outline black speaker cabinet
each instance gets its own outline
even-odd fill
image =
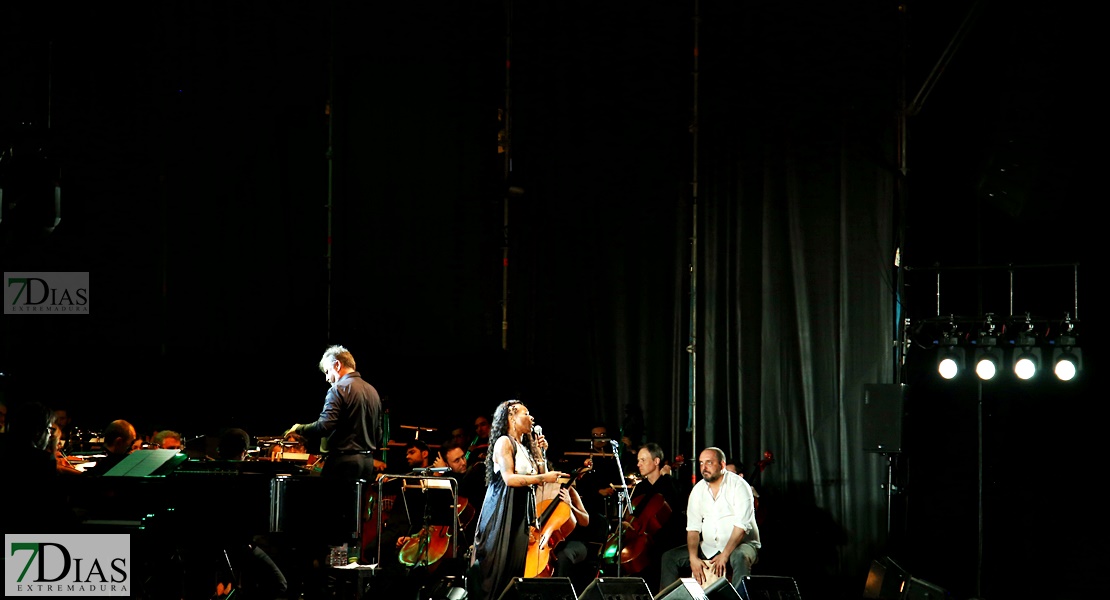
[[[512,579],[498,598],[498,600],[577,600],[577,595],[570,579],[566,577],[536,578],[518,578]]]
[[[577,600],[653,600],[653,596],[644,579],[632,577],[601,577],[591,581],[583,591]]]
[[[743,577],[738,590],[739,596],[744,600],[802,600],[794,578],[784,576],[763,575],[759,576],[754,575]]]
[[[903,403],[905,386],[901,384],[865,384],[862,411],[862,434],[864,451],[888,454],[902,452]]]
[[[663,588],[654,600],[705,600],[706,596],[704,591],[694,578],[680,578]]]
[[[911,576],[910,584],[906,594],[906,600],[942,600],[952,598],[948,591],[941,587],[926,581]]]
[[[727,578],[721,577],[709,585],[704,588],[705,596],[710,600],[741,600],[740,594]]]
[[[873,560],[866,582],[863,597],[870,600],[902,600],[906,584],[910,577],[908,573],[888,557],[881,560]]]

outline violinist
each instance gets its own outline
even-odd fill
[[[458,484],[458,494],[460,498],[465,498],[476,511],[480,506],[485,494],[484,472],[480,472],[477,468],[467,466],[464,447],[456,443],[449,443],[443,447],[432,464],[432,468],[451,468],[450,472],[441,474],[455,479]]]
[[[475,533],[471,563],[468,573],[468,597],[472,600],[493,600],[499,597],[512,579],[523,575],[530,541],[530,527],[537,519],[534,485],[557,482],[566,474],[548,470],[543,457],[548,445],[543,435],[533,431],[535,423],[526,406],[514,398],[501,403],[496,409],[491,427],[491,447],[485,459],[487,490]]]
[[[491,428],[489,419],[483,415],[479,415],[474,421],[475,435],[471,443],[467,449],[466,458],[469,466],[480,465],[484,465],[486,455],[490,440],[490,436]]]

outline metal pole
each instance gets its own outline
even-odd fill
[[[694,27],[693,66],[692,78],[693,82],[692,119],[690,129],[692,137],[692,172],[691,183],[692,205],[690,278],[690,311],[689,342],[687,349],[689,356],[689,401],[688,430],[691,434],[691,457],[698,457],[697,428],[696,420],[697,412],[697,396],[696,392],[697,354],[696,339],[697,325],[697,240],[698,222],[697,218],[698,180],[698,129],[699,125],[698,104],[699,73],[698,68],[699,49],[700,3],[695,0],[693,21]],[[692,472],[697,473],[696,467]]]
[[[327,171],[326,228],[326,305],[325,309],[326,319],[325,328],[326,340],[331,340],[332,302],[333,215],[333,201],[334,143],[333,102],[335,73],[334,60],[334,40],[329,48],[328,67],[328,97],[325,109],[327,120],[327,127],[328,143],[326,151]],[[333,11],[332,17],[334,21],[335,15]]]
[[[507,0],[506,6],[505,63],[505,90],[504,105],[499,115],[502,122],[498,135],[498,152],[503,155],[503,188],[502,273],[501,307],[502,311],[501,334],[501,349],[507,349],[508,331],[509,262],[509,215],[510,193],[509,182],[512,169],[511,118],[512,99],[511,88],[511,59],[513,4],[512,0]]]

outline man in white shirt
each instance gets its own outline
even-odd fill
[[[680,569],[691,568],[692,577],[704,586],[708,576],[724,577],[731,567],[731,584],[737,588],[743,577],[749,575],[751,567],[757,560],[760,543],[759,531],[755,519],[753,490],[742,477],[725,469],[726,459],[723,450],[710,446],[699,454],[699,469],[703,478],[691,491],[687,507],[687,544],[664,552],[661,563],[661,589],[678,579]]]

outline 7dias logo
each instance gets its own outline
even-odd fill
[[[89,272],[53,272],[51,273],[4,273],[4,314],[55,314],[64,313],[89,314]]]
[[[55,596],[129,596],[131,587],[130,568],[130,536],[126,534],[82,534],[60,535],[6,534],[4,548],[5,578],[4,596],[38,597]]]

